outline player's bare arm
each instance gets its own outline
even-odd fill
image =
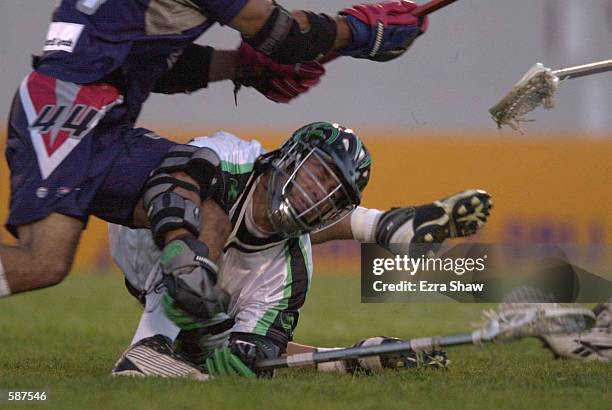
[[[243,42],[237,50],[221,50],[210,47],[193,44],[186,48],[174,63],[171,69],[159,79],[153,88],[153,92],[166,94],[191,93],[207,87],[209,83],[227,80],[234,81],[236,94],[242,86],[253,88],[270,100],[279,103],[288,103],[318,84],[325,73],[325,69],[320,62],[312,61],[293,64],[281,64],[274,61],[269,57]]]
[[[230,51],[217,50],[192,44],[184,50],[169,72],[158,83],[153,91],[165,93],[191,92],[204,87],[210,82],[232,79],[236,85],[236,91],[242,86],[252,87],[272,101],[286,103],[316,85],[325,71],[322,65],[315,59],[331,52],[354,57],[382,61],[391,60],[403,54],[417,37],[427,30],[427,20],[415,17],[410,12],[417,6],[406,1],[355,6],[341,10],[337,16],[332,16],[301,10],[288,11],[278,4],[267,0],[250,0],[228,24],[242,33],[244,41],[236,55]]]
[[[351,228],[351,217],[347,217],[342,220],[333,226],[323,230],[316,232],[310,234],[311,241],[314,245],[323,243],[334,240],[345,240],[354,239],[353,234]]]
[[[200,212],[202,216],[201,232],[197,239],[207,244],[209,251],[209,258],[216,263],[221,253],[224,245],[231,230],[231,225],[228,216],[214,200],[204,200],[200,206]],[[141,200],[134,211],[134,227],[145,228],[150,228],[142,202]],[[174,236],[179,236],[176,232]],[[186,233],[183,229],[182,233]],[[170,238],[165,239],[170,241]]]
[[[440,243],[448,239],[467,236],[475,234],[486,222],[493,204],[489,194],[482,190],[467,190],[426,205],[394,208],[385,212],[374,209],[358,207],[349,216],[329,228],[311,234],[311,238],[314,244],[322,243],[330,240],[349,239],[354,239],[360,242],[374,242],[393,252],[401,252],[407,244],[429,244]]]
[[[268,0],[250,0],[236,17],[231,21],[229,25],[239,31],[246,37],[251,37],[256,35],[262,28],[268,20],[274,9],[274,5],[272,1]],[[343,17],[339,17],[334,18],[337,25],[337,31],[332,49],[337,50],[345,47],[349,44],[351,37],[350,29]],[[294,10],[289,13],[296,21],[301,31],[306,31],[312,27],[305,12],[301,10]]]

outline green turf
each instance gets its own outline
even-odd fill
[[[224,379],[204,383],[185,380],[164,380],[112,379],[109,375],[110,369],[131,338],[139,316],[139,306],[124,290],[121,279],[117,275],[74,276],[58,287],[0,301],[0,391],[24,389],[45,389],[49,396],[46,408],[180,409],[185,408],[211,409],[284,408],[324,409],[331,408],[470,408],[612,408],[612,396],[610,392],[612,366],[555,360],[534,339],[507,345],[451,348],[449,354],[453,363],[448,371],[406,371],[359,377],[301,372],[284,372],[273,380]],[[385,334],[403,337],[442,334],[465,331],[468,324],[479,318],[480,305],[359,304],[358,278],[316,277],[300,319],[296,339],[302,342],[332,346],[348,345],[363,337]]]

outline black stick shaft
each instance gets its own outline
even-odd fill
[[[353,359],[371,356],[406,352],[411,350],[418,351],[437,349],[443,346],[449,346],[471,344],[477,344],[483,341],[487,341],[481,338],[481,333],[477,331],[472,333],[467,333],[442,337],[424,338],[413,339],[403,342],[361,347],[357,347],[319,352],[297,354],[279,358],[262,360],[256,363],[255,367],[259,369],[273,369],[289,367],[302,367],[330,361]]]
[[[450,4],[458,0],[433,0],[419,6],[413,10],[412,14],[418,17],[422,17],[431,13]]]

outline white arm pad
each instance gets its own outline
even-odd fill
[[[360,242],[375,242],[375,236],[376,226],[379,219],[383,212],[376,209],[370,209],[362,207],[357,207],[351,214],[351,228],[354,239]]]

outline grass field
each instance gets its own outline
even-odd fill
[[[408,408],[567,408],[610,409],[612,405],[612,366],[555,360],[534,339],[506,345],[452,348],[448,352],[453,364],[448,371],[404,371],[357,377],[304,372],[284,372],[273,380],[221,379],[204,383],[186,380],[134,379],[113,379],[108,375],[115,361],[130,341],[139,317],[139,306],[124,290],[121,278],[113,275],[74,276],[58,287],[0,301],[0,391],[36,389],[48,391],[47,408],[204,409],[249,409]],[[401,337],[434,335],[465,331],[470,322],[478,319],[481,305],[360,304],[358,278],[338,277],[315,277],[295,338],[301,342],[332,346],[348,345],[363,337],[385,334]]]

